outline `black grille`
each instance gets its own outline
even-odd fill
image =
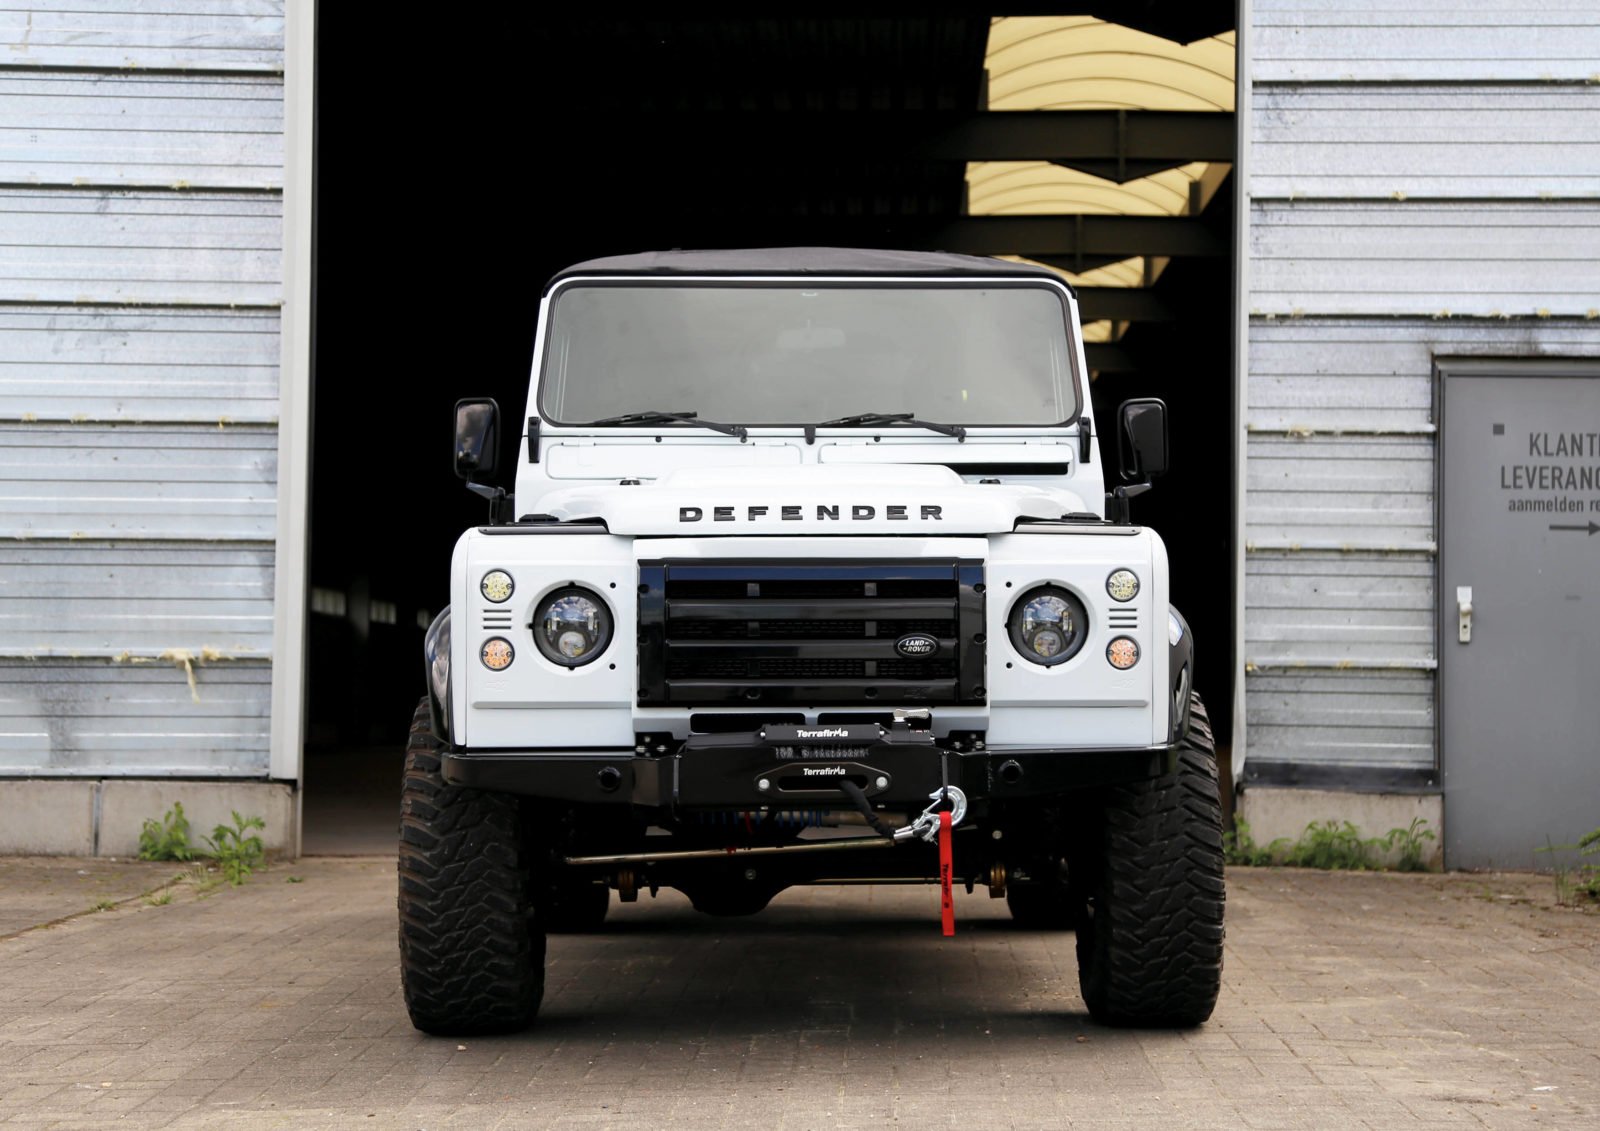
[[[681,618],[675,623],[674,634],[678,639],[807,639],[852,638],[861,636],[864,626],[860,620],[800,620],[763,618],[753,623],[733,620],[700,620]],[[940,638],[954,638],[957,634],[957,622],[955,618],[936,620],[884,620],[877,623],[874,638],[895,639],[911,633],[925,633]]]
[[[639,608],[639,701],[688,706],[747,703],[926,705],[984,700],[983,590],[981,562],[960,560],[871,561],[673,561],[641,562]],[[896,650],[896,641],[913,633],[934,638],[939,644],[933,655],[905,656]]]

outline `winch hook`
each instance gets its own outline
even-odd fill
[[[933,844],[939,833],[941,808],[948,799],[951,827],[958,825],[966,815],[968,804],[964,791],[955,786],[944,786],[930,794],[931,803],[910,825],[894,830],[893,839],[897,842],[917,838]]]

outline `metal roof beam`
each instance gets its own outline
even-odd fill
[[[923,143],[926,156],[951,159],[997,161],[1045,160],[1071,164],[1094,161],[1163,168],[1195,161],[1233,161],[1235,153],[1235,123],[1233,113],[1138,110],[1054,111],[976,111],[928,136]]]
[[[1169,322],[1174,320],[1173,311],[1149,289],[1129,287],[1077,287],[1081,318],[1086,322],[1103,319],[1138,322]]]
[[[539,124],[541,143],[547,151],[569,155],[586,152],[627,153],[632,160],[669,161],[674,168],[689,160],[746,164],[841,158],[915,159],[949,161],[1049,161],[1111,170],[1113,180],[1196,161],[1234,161],[1235,125],[1232,112],[1128,110],[1040,111],[918,111],[650,113],[626,114],[586,113]]]
[[[1085,343],[1086,360],[1090,369],[1098,373],[1136,371],[1137,367],[1125,349],[1121,345],[1106,343]]]
[[[1202,218],[1097,214],[966,216],[948,219],[902,215],[862,216],[761,216],[709,214],[698,212],[618,213],[603,223],[595,217],[594,230],[605,237],[592,245],[594,255],[629,253],[643,247],[717,248],[779,246],[901,247],[979,255],[1017,254],[1075,273],[1135,256],[1218,257],[1227,253],[1226,241]]]
[[[1016,215],[965,217],[941,227],[927,244],[941,250],[971,254],[1016,254],[1075,272],[1085,269],[1078,261],[1098,257],[1126,258],[1135,256],[1216,257],[1226,253],[1225,243],[1206,221],[1186,217],[1130,216],[1105,214],[1073,215]]]

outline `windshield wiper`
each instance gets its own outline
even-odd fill
[[[698,419],[697,412],[668,412],[656,410],[645,410],[600,419],[590,422],[595,425],[612,425],[678,423],[687,423],[746,440],[749,434],[745,427]]]
[[[837,418],[819,423],[813,427],[848,427],[881,424],[904,424],[924,428],[945,435],[953,436],[964,442],[966,430],[963,426],[920,420],[915,418],[913,413],[864,413]]]

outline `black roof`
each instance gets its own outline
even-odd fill
[[[1058,274],[1044,267],[993,258],[939,252],[815,247],[786,248],[667,251],[595,259],[570,266],[551,279],[546,290],[562,279],[574,276],[639,275],[672,276],[758,276],[765,275],[985,277],[1004,276],[1043,278],[1064,282]]]

